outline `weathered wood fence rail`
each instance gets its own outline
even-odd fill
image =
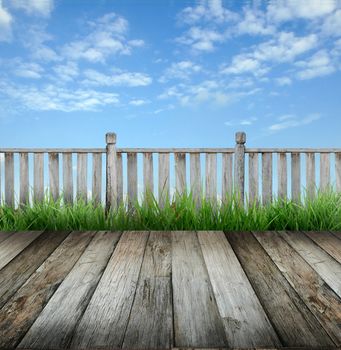
[[[203,192],[207,199],[215,201],[219,198],[223,200],[233,193],[238,194],[243,202],[245,198],[252,203],[256,201],[266,204],[270,203],[274,197],[273,179],[277,176],[277,197],[284,198],[289,197],[300,202],[302,190],[302,159],[305,159],[305,186],[308,196],[314,196],[317,189],[324,190],[335,184],[336,191],[341,191],[341,148],[316,149],[312,148],[245,148],[246,134],[240,131],[236,136],[236,144],[234,148],[116,148],[116,136],[113,132],[106,135],[106,148],[52,148],[44,149],[0,148],[0,196],[2,202],[10,206],[15,206],[15,178],[18,174],[19,205],[30,202],[30,191],[32,194],[31,201],[42,201],[47,192],[55,201],[61,194],[65,202],[71,203],[76,199],[81,198],[86,201],[90,198],[98,203],[102,202],[104,193],[107,208],[116,206],[124,201],[124,182],[126,186],[127,202],[131,204],[138,199],[139,192],[138,179],[138,154],[142,154],[143,162],[143,193],[153,193],[161,206],[171,197],[170,190],[171,167],[170,155],[174,154],[175,193],[180,194],[191,192],[196,203],[200,205]],[[331,176],[331,154],[334,154],[335,182]],[[220,153],[221,174],[218,173],[217,157]],[[124,170],[123,157],[124,153],[126,158],[126,179],[124,179]],[[319,156],[319,174],[316,173],[316,156]],[[157,191],[154,181],[154,166],[157,173]],[[205,158],[205,168],[202,172],[202,153]],[[31,184],[29,174],[33,167],[33,171]],[[277,167],[274,172],[274,153]],[[29,154],[33,154],[33,159],[30,163]],[[221,186],[218,186],[218,175],[221,180]],[[91,175],[89,176],[89,165],[91,161]],[[76,173],[76,181],[74,181],[74,169]],[[16,167],[15,154],[18,154]],[[16,168],[20,169],[18,173],[14,173]],[[319,187],[316,183],[319,175]],[[190,173],[187,177],[187,167]]]

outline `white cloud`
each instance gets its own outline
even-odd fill
[[[46,17],[48,17],[51,13],[53,9],[54,5],[54,1],[52,0],[11,0],[9,1],[11,5],[11,6],[15,8],[24,10],[27,14],[32,15],[36,15]]]
[[[0,42],[3,41],[8,42],[11,40],[12,34],[12,30],[11,26],[13,21],[13,19],[11,15],[8,11],[3,5],[2,0],[0,0]]]
[[[24,78],[36,79],[40,79],[44,70],[39,64],[35,63],[22,63],[22,62],[17,64],[15,69],[14,70],[14,74],[17,76]]]
[[[247,73],[251,73],[255,75],[256,76],[260,76],[265,74],[268,70],[267,68],[263,66],[261,62],[251,56],[242,54],[241,54],[234,57],[233,57],[231,65],[228,66],[222,69],[221,73],[226,74],[235,74],[237,75]]]
[[[227,126],[238,126],[236,125],[243,126],[249,126],[253,124],[259,119],[256,117],[250,117],[245,119],[239,120],[233,119],[235,120],[226,121],[224,124]]]
[[[150,101],[141,99],[134,99],[130,101],[129,104],[135,106],[140,106],[150,103]]]
[[[268,131],[272,133],[280,131],[285,129],[303,126],[311,123],[321,118],[321,114],[312,114],[302,119],[297,118],[296,116],[290,115],[286,115],[279,118],[278,117],[279,123],[271,124],[267,129]]]
[[[194,63],[190,61],[179,61],[181,62],[172,63],[171,66],[166,69],[164,73],[159,80],[161,82],[166,82],[172,79],[188,79],[191,75],[199,72],[202,71],[202,66]]]
[[[130,87],[145,86],[152,84],[152,78],[148,75],[143,73],[133,72],[121,72],[109,75],[104,74],[92,69],[89,69],[84,72],[84,76],[87,78],[82,82],[85,84],[100,86],[126,86]]]
[[[59,80],[61,80],[66,82],[70,81],[74,81],[72,80],[79,75],[79,69],[77,63],[73,62],[68,62],[65,64],[57,65],[53,67],[53,71],[56,73],[58,81]]]
[[[280,77],[274,80],[278,83],[277,84],[281,86],[290,85],[292,84],[292,79],[288,77]]]
[[[341,9],[340,9],[326,17],[326,18],[322,26],[322,32],[325,34],[333,36],[341,36]]]

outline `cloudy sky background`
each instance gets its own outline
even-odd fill
[[[230,147],[234,145],[234,133],[239,130],[246,131],[248,138],[247,146],[272,146],[341,147],[340,129],[341,97],[341,0],[231,1],[177,1],[87,0],[0,0],[0,147],[69,147],[103,147],[105,131],[117,132],[119,146],[141,147],[194,146]]]

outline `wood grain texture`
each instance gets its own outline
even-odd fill
[[[34,201],[39,202],[40,202],[44,200],[44,153],[35,153],[34,156]]]
[[[88,154],[84,153],[80,154],[81,153],[77,154],[77,199],[82,200],[87,203],[87,172],[88,164],[87,166],[88,160]]]
[[[186,154],[184,153],[176,153],[174,154],[175,166],[175,184],[176,194],[181,196],[182,194],[186,193]]]
[[[57,233],[54,231],[46,231],[41,234],[19,254],[14,257],[0,272],[0,309],[28,279],[36,270],[58,246],[66,237],[70,231],[58,231]]]
[[[326,153],[322,153],[321,155],[320,153],[320,190],[323,191],[330,189],[330,154]]]
[[[278,173],[278,197],[282,199],[286,199],[287,197],[287,158],[286,153],[280,153],[279,152],[277,161]]]
[[[227,232],[226,235],[243,268],[272,324],[280,338],[283,346],[302,347],[333,346],[334,344],[329,336],[294,290],[256,239],[251,232],[239,232]]]
[[[161,208],[165,205],[166,201],[169,201],[169,196],[170,182],[169,178],[170,174],[169,159],[169,153],[159,153],[158,166],[158,190],[159,204]]]
[[[5,204],[11,207],[15,206],[14,205],[14,155],[11,153],[5,153],[5,187],[4,191],[5,195]]]
[[[223,153],[222,156],[222,201],[226,200],[226,198],[231,197],[231,196],[233,192],[233,155],[231,154]]]
[[[95,204],[100,204],[102,199],[102,154],[100,153],[93,153],[92,156],[92,200],[93,200]]]
[[[307,306],[338,347],[341,343],[341,334],[339,326],[341,322],[341,300],[328,286],[313,268],[276,232],[269,231],[265,232],[252,232],[279,269]]]
[[[72,204],[73,202],[73,174],[72,157],[72,153],[64,153],[63,156],[63,191],[64,201],[67,203]]]
[[[262,153],[262,203],[263,205],[267,205],[271,203],[272,199],[272,192],[273,188],[272,177],[272,153]]]
[[[191,153],[190,156],[190,185],[192,196],[197,208],[201,206],[202,187],[201,170],[200,153]]]
[[[134,302],[126,332],[124,337],[123,348],[131,349],[136,348],[155,349],[160,348],[162,349],[171,348],[173,344],[172,305],[171,266],[171,237],[170,232],[159,231],[161,232],[151,232],[148,240],[142,265]]]
[[[144,153],[143,156],[143,173],[144,189],[144,193],[145,197],[148,197],[154,194],[154,190],[153,171],[153,154],[151,153]]]
[[[244,204],[245,178],[245,147],[246,135],[242,132],[238,132],[236,135],[236,142],[234,156],[234,191],[237,196],[239,196],[240,204]]]
[[[249,195],[249,201],[250,205],[255,205],[253,204],[258,203],[259,189],[259,182],[258,161],[258,153],[249,153],[249,192],[248,197]]]
[[[251,285],[230,245],[226,239],[223,231],[199,231],[198,236],[205,263],[207,267],[209,277],[212,285],[220,316],[222,317],[229,346],[237,348],[248,347],[261,347],[280,346],[281,344]]]
[[[62,243],[49,257],[31,276],[26,282],[3,307],[0,311],[0,347],[7,348],[12,348],[18,345],[20,341],[34,322],[45,306],[50,298],[81,255],[92,238],[95,232],[72,232]]]
[[[121,153],[117,153],[117,205],[119,206],[122,204],[123,200],[123,164],[122,155]]]
[[[316,187],[315,165],[315,154],[313,153],[306,153],[306,186],[307,196],[311,199],[315,197]]]
[[[28,153],[20,153],[19,155],[20,169],[20,188],[19,203],[23,205],[28,204],[29,202],[29,164]]]
[[[319,232],[311,231],[305,231],[304,233],[317,244],[340,264],[341,264],[341,241],[334,235],[330,232],[326,231],[322,232],[318,231]]]
[[[182,347],[220,347],[228,344],[227,342],[221,317],[220,317],[203,258],[199,243],[195,232],[187,231],[172,231],[172,275],[173,297],[174,323],[175,346]]]
[[[59,154],[57,153],[50,153],[48,154],[49,166],[49,187],[50,195],[55,202],[58,199],[59,195]]]
[[[305,235],[301,233],[290,231],[280,231],[279,234],[284,239],[300,254],[303,259],[307,261],[309,265],[313,268],[338,296],[341,297],[341,265],[332,258],[328,254]]]
[[[216,203],[217,199],[217,155],[213,153],[207,153],[206,156],[206,170],[205,175],[206,181],[205,186],[206,192],[205,190],[206,199],[210,201],[212,204]]]
[[[145,232],[133,231],[135,232],[124,232],[114,252],[109,261],[100,281],[82,318],[76,330],[70,346],[74,348],[97,347],[121,347],[123,340],[135,294],[146,243],[149,233]]]
[[[14,234],[14,231],[0,231],[0,243],[1,243],[11,236],[12,235]]]
[[[120,236],[120,232],[113,232],[103,231],[96,234],[82,255],[51,298],[39,316],[35,321],[17,348],[24,348],[59,349],[67,348],[71,340],[73,332],[76,326],[78,321],[83,314],[95,289],[109,259]]]
[[[341,153],[335,153],[335,170],[336,186],[336,190],[337,192],[341,192]]]
[[[108,133],[106,136],[106,144],[107,142],[106,151],[106,209],[107,211],[111,208],[117,207],[118,200],[118,196],[117,189],[118,191],[117,163],[116,140],[116,134],[112,133]]]
[[[128,198],[128,202],[130,206],[133,206],[135,202],[136,202],[138,197],[137,176],[137,154],[135,153],[128,153],[127,156],[127,168],[128,186],[127,190]]]
[[[336,237],[340,239],[341,239],[341,231],[331,231],[332,234]]]
[[[300,202],[301,186],[301,181],[300,160],[300,154],[298,153],[292,153],[291,156],[291,198],[294,202],[298,203]]]
[[[32,242],[40,235],[41,235],[43,231],[27,231],[23,232],[17,232],[12,235],[0,244],[0,270],[3,268],[13,259],[19,254]]]

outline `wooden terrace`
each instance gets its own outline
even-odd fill
[[[201,231],[151,232],[147,231],[119,232],[65,232],[29,231],[29,232],[0,232],[0,348],[43,349],[107,349],[126,348],[130,349],[212,348],[338,348],[341,343],[341,232],[241,232]]]

